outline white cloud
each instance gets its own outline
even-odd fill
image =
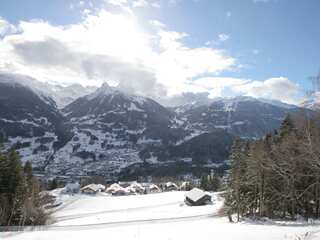
[[[213,40],[206,41],[205,44],[207,46],[212,46],[210,45],[217,46],[226,41],[230,39],[230,35],[229,35],[225,33],[220,33],[219,35],[218,33],[217,39]]]
[[[228,34],[222,33],[218,35],[219,41],[222,42],[227,41],[230,37]]]
[[[185,39],[191,37],[186,33],[168,30],[164,24],[156,20],[148,21],[155,27],[152,32],[142,31],[137,19],[133,14],[117,14],[103,10],[94,15],[88,12],[81,23],[63,26],[55,26],[43,21],[20,22],[18,26],[14,26],[0,17],[0,33],[3,37],[0,41],[0,70],[14,72],[29,75],[43,81],[58,82],[66,84],[79,83],[86,85],[96,85],[106,82],[112,85],[118,85],[124,90],[156,98],[160,96],[180,94],[184,92],[203,93],[209,93],[211,97],[223,96],[228,92],[229,94],[271,98],[294,104],[299,88],[295,83],[284,77],[271,78],[264,81],[226,77],[216,77],[220,73],[240,66],[235,59],[227,55],[221,50],[207,46],[191,47],[184,43]],[[225,41],[230,37],[226,34],[219,34],[219,40]],[[125,3],[125,0],[119,0],[117,4]]]
[[[106,3],[116,6],[122,6],[128,4],[128,1],[126,0],[105,0],[106,2]]]
[[[297,95],[298,95],[299,91],[299,86],[285,77],[279,77],[267,79],[263,81],[258,81],[247,79],[224,77],[207,77],[201,78],[192,83],[202,90],[198,92],[209,92],[211,97],[222,97],[229,93],[230,96],[239,95],[243,95],[255,97],[268,98],[277,100],[288,103],[295,103],[299,102]]]
[[[0,18],[0,38],[8,34],[16,33],[17,29],[14,25],[10,24],[7,20],[1,17]]]
[[[133,4],[132,2],[133,7],[145,7],[149,5],[147,1],[145,0],[135,0],[134,2],[133,0]]]
[[[175,94],[184,91],[199,91],[203,88],[191,84],[192,79],[204,74],[215,74],[231,68],[235,65],[236,60],[226,55],[223,51],[208,47],[189,47],[183,43],[185,37],[190,37],[186,33],[164,30],[165,25],[157,21],[151,22],[158,27],[151,32],[142,31],[137,19],[133,14],[117,14],[102,10],[95,15],[88,12],[81,23],[63,26],[55,26],[43,21],[20,22],[18,27],[21,31],[16,34],[7,34],[0,42],[0,70],[10,69],[11,71],[32,76],[43,81],[47,81],[68,83],[77,82],[85,85],[98,84],[106,81],[113,85],[117,84],[128,91],[150,96],[164,93]],[[121,0],[113,4],[122,4],[125,0]]]
[[[153,26],[159,28],[164,28],[167,26],[165,24],[157,20],[150,20],[149,23]]]
[[[160,4],[158,0],[104,0],[106,3],[114,6],[118,6],[124,9],[128,10],[134,8],[143,8],[147,7],[160,8]]]
[[[271,78],[261,82],[259,81],[254,81],[249,84],[246,86],[242,86],[238,89],[241,91],[245,92],[247,95],[255,97],[261,97],[275,99],[285,102],[290,103],[295,103],[296,101],[296,96],[299,92],[299,86],[295,83],[284,77],[279,77],[275,78]]]

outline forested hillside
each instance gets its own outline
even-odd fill
[[[279,130],[274,133],[267,135],[263,138],[255,141],[250,141],[237,139],[234,143],[231,155],[231,168],[229,176],[228,189],[226,203],[229,209],[229,214],[234,213],[238,213],[238,219],[243,216],[254,216],[276,218],[288,218],[295,219],[298,215],[308,218],[319,218],[320,214],[320,127],[319,129],[320,116],[309,116],[305,113],[302,113],[298,116],[289,116],[283,122]]]
[[[41,207],[41,203],[39,194],[40,188],[39,184],[36,178],[33,176],[31,163],[27,162],[23,167],[18,156],[14,150],[9,151],[11,152],[0,154],[0,226],[13,226],[36,225],[41,225],[45,223],[46,219],[46,215]]]

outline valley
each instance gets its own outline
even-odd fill
[[[60,176],[66,178],[100,176],[112,181],[122,176],[134,179],[140,176],[156,175],[161,176],[169,175],[168,168],[177,170],[181,176],[192,173],[197,175],[200,169],[209,172],[211,168],[226,169],[229,153],[234,138],[238,137],[255,139],[278,128],[282,120],[290,113],[300,111],[299,107],[278,102],[270,102],[249,97],[221,98],[213,99],[207,102],[191,103],[173,107],[166,107],[149,98],[126,93],[106,84],[86,95],[78,98],[60,110],[51,95],[32,84],[25,84],[29,79],[23,81],[24,77],[7,74],[2,74],[0,80],[0,90],[1,94],[0,103],[0,138],[6,148],[15,147],[24,162],[31,161],[37,173],[41,176],[51,177]],[[68,94],[73,95],[72,91]]]

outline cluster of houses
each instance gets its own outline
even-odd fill
[[[121,196],[142,194],[157,193],[168,191],[188,190],[188,183],[184,182],[179,186],[173,182],[169,182],[158,185],[151,183],[139,183],[135,181],[133,182],[122,182],[114,183],[107,187],[101,184],[90,184],[85,186],[81,188],[79,183],[70,183],[65,186],[65,193],[74,194],[80,192],[84,194],[96,194],[102,192],[109,194],[113,196]],[[185,194],[185,200],[184,200],[187,205],[194,206],[204,205],[211,202],[211,195],[197,188],[194,188]]]
[[[135,181],[130,182],[122,182],[114,183],[107,187],[101,184],[90,184],[85,186],[81,188],[79,183],[68,183],[65,187],[65,193],[73,194],[80,192],[86,194],[95,194],[99,192],[103,192],[108,193],[115,196],[121,196],[126,195],[141,194],[156,193],[170,191],[188,190],[189,185],[187,182],[183,182],[179,187],[176,183],[171,182],[163,183],[158,185],[151,183],[139,183]]]

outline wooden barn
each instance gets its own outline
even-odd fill
[[[209,203],[211,203],[211,196],[207,193],[197,188],[193,188],[193,189],[185,194],[185,203],[190,206],[196,206],[205,205]]]

